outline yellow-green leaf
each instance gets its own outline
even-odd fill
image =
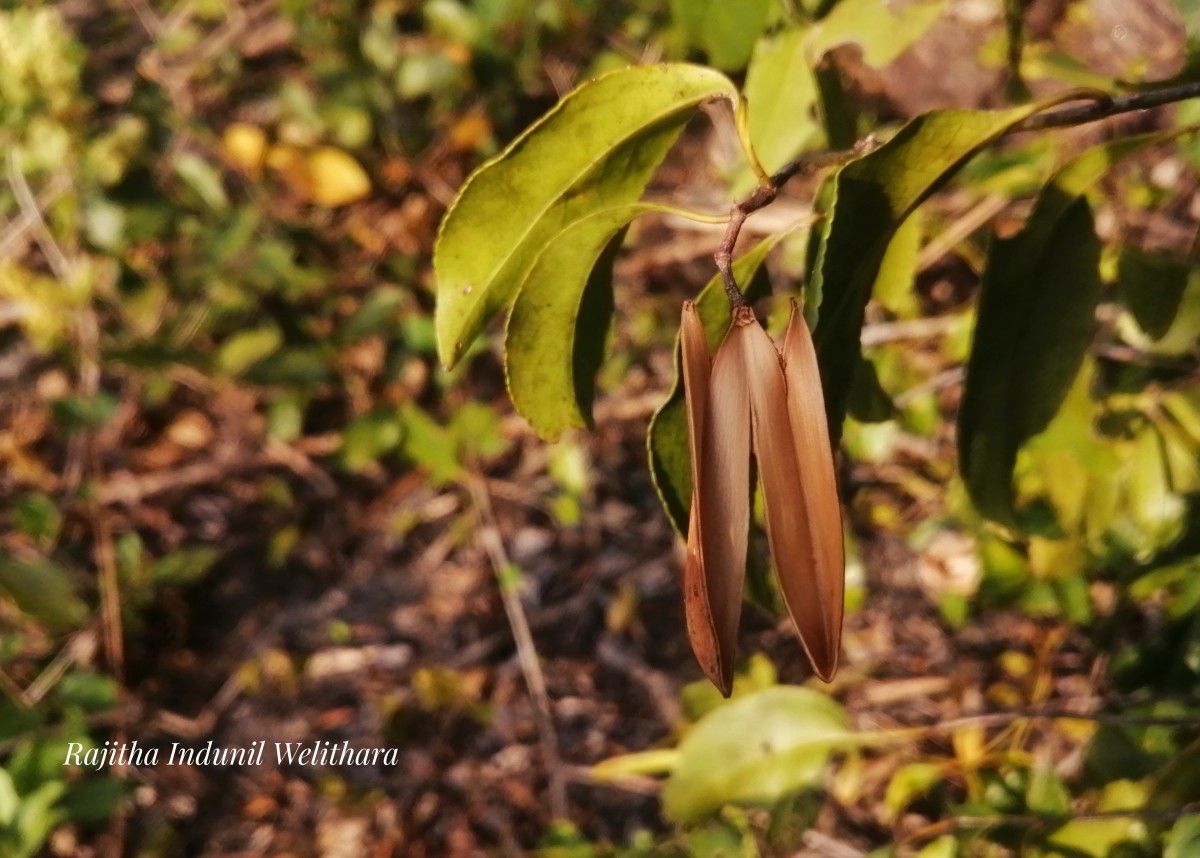
[[[817,116],[817,87],[803,47],[808,30],[804,27],[792,26],[758,40],[748,67],[744,95],[747,107],[750,138],[759,161],[768,172],[773,172],[802,152],[821,144],[823,132]]]
[[[508,390],[515,406],[543,438],[554,440],[567,428],[590,426],[595,374],[602,360],[613,307],[611,263],[627,225],[634,217],[650,208],[643,204],[603,210],[575,222],[553,238],[536,260],[522,284],[508,321],[505,344],[505,361]]]
[[[572,223],[597,211],[636,203],[652,173],[700,103],[716,98],[737,99],[736,89],[725,76],[711,69],[687,64],[664,64],[624,69],[599,78],[575,90],[492,161],[485,164],[468,179],[442,223],[434,254],[438,296],[436,323],[439,358],[452,366],[490,318],[512,302],[532,265],[551,239]]]
[[[705,716],[680,742],[678,763],[662,792],[664,811],[672,819],[683,824],[699,820],[727,804],[769,804],[790,793],[819,785],[826,763],[833,752],[855,746],[861,741],[850,727],[843,709],[835,700],[810,689],[786,686],[767,689],[735,700]]]
[[[885,68],[928,30],[942,13],[945,3],[941,0],[893,7],[879,0],[842,0],[815,26],[808,48],[814,64],[829,50],[843,44],[854,43],[860,46],[864,62],[875,68]]]

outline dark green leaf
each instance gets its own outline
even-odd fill
[[[1167,333],[1179,309],[1193,263],[1185,258],[1152,253],[1130,246],[1122,249],[1118,265],[1118,279],[1122,299],[1142,329],[1153,339],[1159,339]]]
[[[819,302],[819,322],[814,332],[830,424],[831,439],[836,446],[860,352],[860,337],[865,307],[891,238],[903,220],[973,153],[1046,104],[995,112],[949,110],[926,114],[911,121],[882,147],[840,169],[827,196],[830,207],[809,288],[810,301]]]
[[[56,422],[62,430],[68,432],[103,426],[115,413],[117,405],[116,399],[107,393],[101,392],[91,396],[67,396],[51,402],[51,411]]]
[[[59,805],[67,818],[75,822],[85,824],[102,824],[112,819],[121,804],[131,792],[135,781],[131,780],[123,780],[113,777],[104,777],[90,780],[71,790],[61,801]]]

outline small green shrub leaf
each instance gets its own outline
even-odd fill
[[[237,332],[227,339],[218,350],[216,357],[216,366],[221,372],[233,376],[242,374],[257,362],[277,352],[283,343],[283,336],[278,326],[273,323],[269,323],[260,327]]]
[[[22,612],[56,630],[65,630],[78,626],[86,619],[88,612],[87,606],[76,593],[76,587],[68,572],[58,565],[38,559],[25,561],[10,557],[0,557],[0,597],[8,596]]]
[[[814,690],[782,685],[739,698],[704,717],[680,742],[678,764],[664,787],[662,795],[666,816],[680,823],[696,822],[727,804],[769,804],[790,793],[819,785],[827,761],[833,752],[859,744],[859,738],[851,730],[843,709],[836,701]]]
[[[700,104],[718,97],[736,100],[737,90],[725,76],[711,69],[687,64],[665,64],[624,69],[599,78],[575,90],[494,159],[483,165],[468,179],[442,223],[433,254],[438,286],[436,322],[439,358],[451,367],[490,318],[512,302],[536,259],[551,239],[572,223],[595,212],[636,203],[652,173]]]

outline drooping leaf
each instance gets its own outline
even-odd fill
[[[595,374],[600,364],[613,307],[611,265],[627,224],[637,215],[653,207],[634,205],[599,211],[568,226],[549,243],[532,266],[513,305],[506,330],[505,361],[508,390],[515,406],[542,437],[554,441],[566,428],[590,426]]]
[[[652,477],[661,501],[677,532],[687,534],[692,483],[690,473],[687,419],[684,406],[684,390],[677,345],[676,376],[667,399],[651,419],[647,441]],[[723,339],[730,323],[729,305],[719,275],[714,276],[699,294],[695,303],[711,353]],[[779,233],[765,238],[733,263],[734,276],[750,302],[756,301],[769,291],[770,284],[762,265],[770,251],[785,234]]]
[[[887,144],[840,169],[827,196],[828,213],[808,291],[808,301],[819,313],[819,323],[814,332],[833,444],[837,444],[851,383],[859,361],[859,342],[865,307],[892,235],[908,215],[976,151],[1031,114],[1048,107],[1049,102],[995,112],[951,110],[928,113],[909,122]]]
[[[1057,222],[1037,231],[1026,230],[1016,236],[995,242],[983,280],[973,349],[969,361],[959,421],[960,467],[969,493],[977,509],[988,518],[1014,525],[1012,474],[1019,446],[1047,425],[1066,393],[1079,368],[1090,338],[1099,291],[1099,247],[1087,201],[1078,197]]]
[[[790,793],[808,787],[817,787],[830,753],[855,745],[858,739],[850,730],[844,711],[833,699],[810,689],[795,687],[776,687],[739,698],[704,717],[680,742],[678,764],[663,789],[664,811],[674,821],[684,823],[697,821],[728,803],[769,804]]]
[[[666,64],[625,69],[605,75],[571,93],[495,158],[482,166],[468,179],[442,223],[433,254],[438,293],[436,321],[439,358],[451,367],[490,318],[513,300],[529,270],[550,239],[577,220],[594,212],[636,203],[651,175],[700,103],[719,97],[736,99],[736,91],[729,79],[711,69],[685,64]]]
[[[1020,445],[1045,429],[1065,398],[1080,367],[1091,336],[1100,286],[1098,269],[1100,248],[1084,193],[1119,159],[1156,137],[1147,135],[1090,149],[1064,166],[1042,191],[1024,228],[1016,235],[993,242],[981,286],[979,309],[958,423],[959,464],[967,490],[978,511],[1001,524],[1015,525],[1012,475]]]

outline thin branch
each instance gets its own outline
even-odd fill
[[[1008,133],[1031,131],[1085,124],[1126,113],[1145,110],[1193,98],[1200,97],[1200,81],[1118,97],[1102,97],[1083,105],[1036,114],[1016,124]]]
[[[1119,819],[1153,820],[1167,822],[1200,813],[1200,803],[1191,803],[1181,807],[1159,810],[1144,808],[1083,813],[1045,814],[1030,813],[1001,815],[992,817],[960,816],[942,820],[917,831],[904,838],[902,843],[909,844],[932,839],[957,830],[968,829],[986,830],[1001,826],[1018,825],[1036,828],[1058,827],[1074,821],[1101,821]]]
[[[745,199],[731,206],[728,226],[714,258],[721,274],[731,311],[746,304],[745,298],[737,284],[732,272],[733,252],[743,225],[748,216],[771,203],[776,197],[779,189],[795,176],[814,172],[818,169],[848,163],[877,145],[873,137],[869,137],[848,151],[808,153],[786,164],[770,177],[770,185],[760,185]]]
[[[549,696],[528,620],[518,592],[506,578],[511,565],[495,519],[486,485],[482,480],[469,474],[464,482],[472,498],[477,513],[479,539],[491,563],[498,582],[501,599],[513,633],[519,663],[538,716],[540,737],[549,783],[549,808],[553,818],[567,819],[566,777],[558,748],[558,738]]]
[[[718,250],[714,257],[718,268],[722,275],[725,290],[729,301],[731,312],[736,308],[746,306],[746,300],[736,283],[732,270],[733,251],[745,219],[753,212],[765,206],[775,199],[777,192],[775,187],[759,186],[747,199],[731,207],[728,226]]]
[[[807,153],[786,164],[770,177],[770,185],[760,185],[747,197],[731,206],[728,226],[714,258],[722,276],[731,311],[747,303],[732,273],[733,252],[743,224],[749,215],[771,203],[786,182],[798,175],[811,173],[819,169],[846,164],[874,149],[879,144],[869,135],[849,150]],[[1009,128],[1003,135],[1086,124],[1126,113],[1146,110],[1200,96],[1200,81],[1117,97],[1098,91],[1094,98],[1079,106],[1050,110],[1031,116]]]
[[[73,267],[49,231],[39,207],[21,170],[19,155],[15,149],[9,149],[7,163],[8,180],[18,203],[22,220],[35,226],[35,238],[55,277],[65,285],[71,284]]]

